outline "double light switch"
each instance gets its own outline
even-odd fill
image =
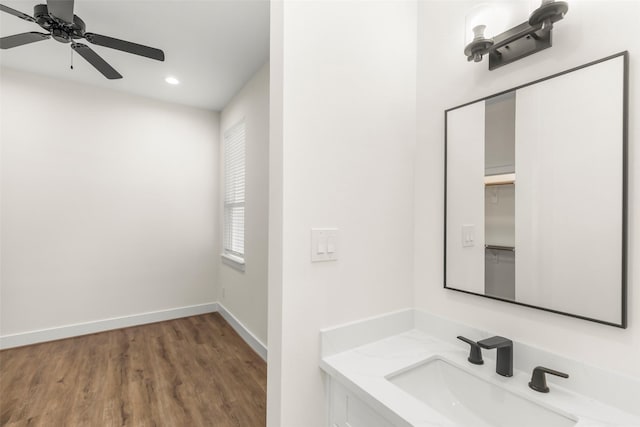
[[[337,260],[338,228],[315,228],[311,230],[311,261],[313,262]]]
[[[471,224],[463,224],[462,227],[462,247],[473,247],[475,244],[475,225]]]

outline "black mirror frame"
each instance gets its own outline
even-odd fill
[[[627,269],[628,243],[628,146],[629,64],[629,55],[627,50],[582,65],[509,89],[447,109],[444,113],[445,124],[444,134],[444,223],[443,288],[459,292],[491,299],[571,317],[625,329],[627,328],[628,314],[627,283],[628,273]],[[446,231],[447,227],[447,112],[457,109],[529,86],[603,62],[623,56],[623,109],[622,156],[623,160],[622,187],[622,254],[621,276],[622,280],[621,287],[621,323],[614,323],[584,316],[502,298],[449,287],[447,287],[447,273],[446,269],[447,239]]]

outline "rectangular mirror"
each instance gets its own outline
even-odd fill
[[[624,328],[626,324],[627,178],[628,53],[624,52],[489,97],[445,110],[445,288],[478,295]]]

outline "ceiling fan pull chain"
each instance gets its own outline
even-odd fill
[[[72,70],[74,69],[73,64],[73,57],[74,49],[70,49],[71,54],[70,63],[70,69]]]

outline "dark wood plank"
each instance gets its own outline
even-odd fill
[[[218,313],[213,313],[18,348],[0,351],[0,426],[107,426],[174,426],[261,427],[266,425],[266,364],[233,330]]]

